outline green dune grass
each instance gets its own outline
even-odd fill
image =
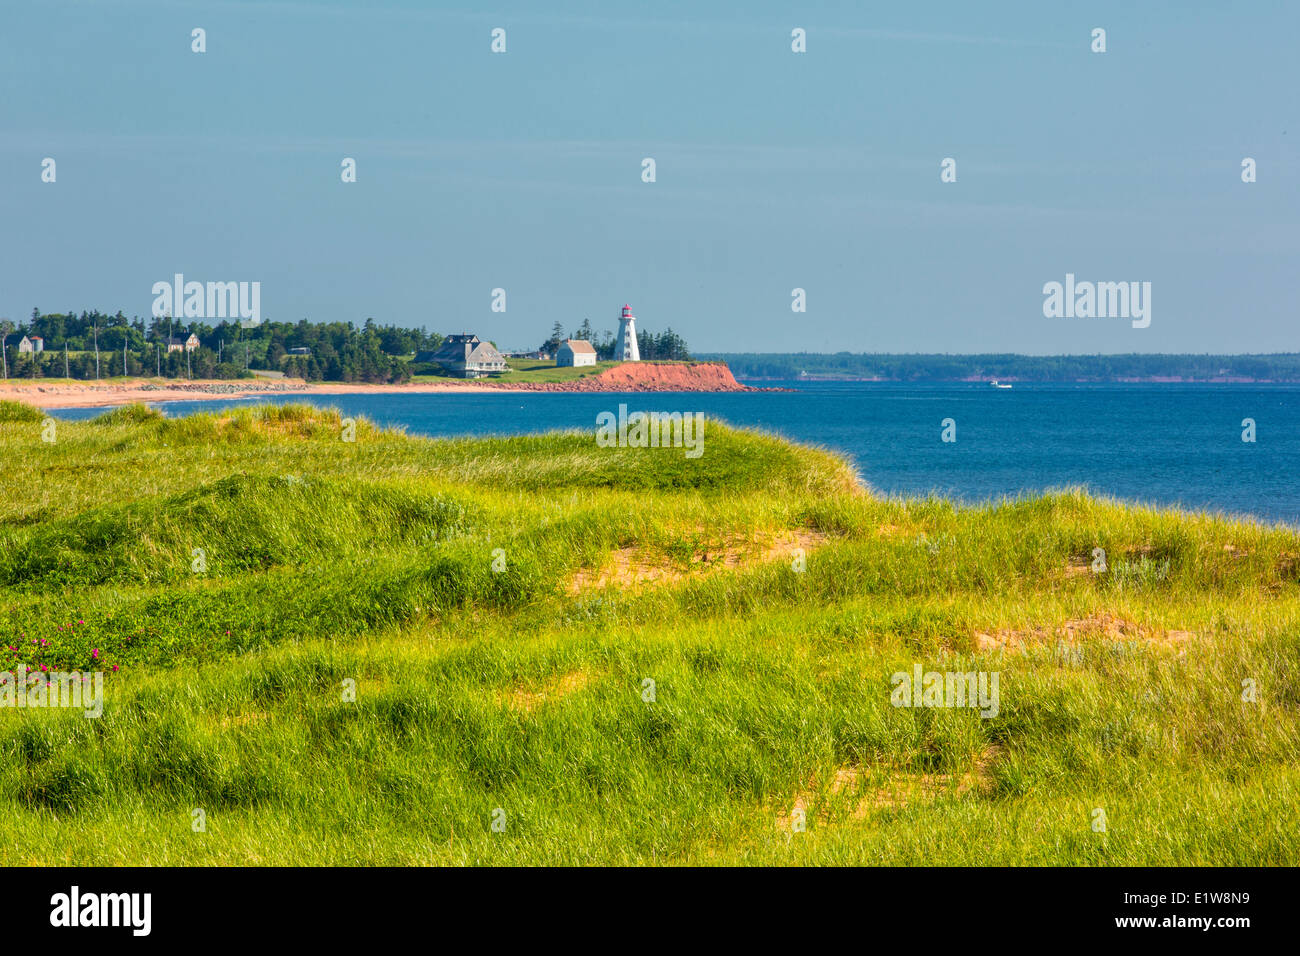
[[[673,449],[598,448],[591,432],[490,439],[422,440],[302,405],[264,406],[170,420],[135,405],[49,432],[39,411],[0,402],[0,441],[8,493],[0,503],[0,668],[105,671],[103,716],[65,709],[0,708],[0,863],[21,864],[1294,864],[1300,857],[1300,534],[1220,517],[1126,507],[1074,490],[972,509],[936,499],[887,500],[869,493],[836,455],[709,421],[700,459]],[[999,674],[997,716],[966,707],[894,707],[892,674],[925,671]]]
[[[529,383],[551,383],[570,382],[582,378],[596,375],[608,369],[623,364],[619,361],[602,361],[589,366],[573,367],[556,367],[554,360],[540,360],[511,358],[506,360],[510,371],[499,376],[494,376],[493,380],[510,384]],[[443,382],[455,377],[448,374],[416,374],[411,380],[418,383]]]

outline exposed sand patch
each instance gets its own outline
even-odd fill
[[[570,580],[567,591],[572,595],[606,587],[627,588],[648,583],[669,583],[682,580],[690,575],[743,567],[777,560],[792,559],[801,548],[805,555],[825,542],[829,536],[823,532],[799,530],[749,538],[738,535],[693,551],[688,566],[668,555],[643,548],[624,548],[613,552],[599,569],[580,569]]]
[[[531,713],[546,702],[560,699],[582,690],[591,682],[593,675],[584,668],[548,680],[534,690],[519,689],[498,694],[498,699],[503,706],[526,713]]]
[[[832,793],[862,794],[852,814],[854,819],[864,819],[872,810],[894,808],[916,803],[931,803],[945,795],[960,796],[969,793],[989,793],[993,788],[992,766],[1003,750],[999,745],[992,745],[975,757],[969,769],[962,773],[940,773],[934,774],[893,771],[882,785],[870,788],[865,786],[865,775],[853,768],[845,768],[838,772],[832,786]]]
[[[1065,570],[1065,575],[1067,579],[1073,578],[1093,573],[1092,570],[1092,561],[1091,557],[1087,557],[1071,556]]]
[[[1049,645],[1060,642],[1072,647],[1086,641],[1099,640],[1114,643],[1136,641],[1159,646],[1177,646],[1198,636],[1194,633],[1184,630],[1153,629],[1115,614],[1103,611],[1085,618],[1068,620],[1057,626],[1037,625],[1021,628],[1001,629],[992,633],[976,631],[974,637],[977,651],[1002,650],[1012,652],[1023,651],[1034,645]]]
[[[874,811],[895,808],[921,803],[932,803],[944,796],[961,796],[972,793],[983,794],[991,792],[993,785],[992,767],[1003,751],[999,745],[992,745],[975,756],[966,772],[929,774],[897,770],[889,772],[883,783],[871,784],[871,771],[853,766],[843,767],[836,770],[827,787],[828,795],[848,800],[853,806],[849,819],[864,820]],[[816,780],[810,781],[806,789],[796,793],[791,808],[778,814],[776,820],[778,828],[789,831],[797,813],[802,812],[806,817],[817,796]],[[819,824],[825,825],[832,822],[829,805],[823,804],[817,819]]]

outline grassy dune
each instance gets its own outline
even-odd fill
[[[337,413],[286,404],[166,420],[136,405],[81,423],[58,422],[54,442],[42,441],[42,413],[0,402],[0,443],[8,493],[0,503],[0,665],[107,671],[102,718],[61,710],[0,709],[0,864],[788,863],[1293,864],[1300,858],[1300,534],[1212,517],[1135,509],[1070,492],[983,508],[958,508],[942,500],[888,501],[864,492],[845,463],[827,453],[709,422],[700,459],[669,449],[599,449],[589,433],[453,441],[418,440],[359,421],[349,442]],[[892,706],[890,676],[923,669],[1000,674],[1000,712]],[[1106,549],[1107,571],[1092,571],[1093,549]]]
[[[601,361],[592,366],[572,367],[558,367],[553,360],[541,360],[512,358],[507,360],[510,371],[503,375],[494,377],[494,380],[512,384],[525,383],[547,383],[568,382],[594,375],[622,364],[620,361]],[[412,381],[417,383],[442,382],[455,376],[439,374],[422,374],[413,376]]]

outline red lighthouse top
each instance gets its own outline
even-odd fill
[[[631,312],[630,305],[625,304],[622,309],[622,317],[632,317]]]

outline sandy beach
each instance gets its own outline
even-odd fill
[[[274,382],[203,380],[180,382],[160,382],[143,379],[129,382],[44,384],[39,381],[7,382],[0,384],[0,399],[14,400],[47,409],[114,406],[125,404],[204,400],[212,398],[229,399],[290,394],[307,395],[460,392],[486,392],[503,390],[498,387],[471,382],[425,383],[398,385],[331,383],[310,384],[300,380],[281,380]]]

